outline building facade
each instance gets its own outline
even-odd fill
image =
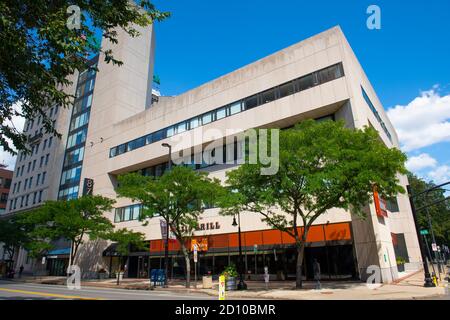
[[[305,119],[328,120],[343,120],[350,129],[371,126],[379,132],[380,138],[389,148],[399,148],[398,137],[368,79],[340,28],[336,27],[298,43],[180,95],[172,97],[152,95],[154,36],[152,28],[142,29],[142,37],[132,39],[120,32],[118,45],[106,44],[125,65],[119,68],[104,63],[102,55],[97,59],[99,73],[79,77],[75,89],[80,91],[80,105],[75,101],[73,111],[66,118],[66,138],[59,148],[59,177],[51,188],[52,198],[69,199],[82,195],[83,180],[92,179],[94,183],[93,193],[115,199],[117,208],[105,215],[118,227],[145,233],[149,249],[144,252],[133,252],[125,260],[128,277],[147,277],[149,270],[163,266],[164,248],[161,231],[161,220],[158,216],[149,220],[145,227],[139,219],[141,205],[116,196],[117,176],[129,172],[139,172],[145,175],[159,176],[168,168],[169,155],[161,143],[168,143],[174,147],[172,157],[179,155],[191,161],[197,157],[210,160],[216,156],[211,146],[252,128],[288,128]],[[389,282],[399,277],[395,259],[401,256],[407,260],[406,270],[417,270],[421,264],[420,251],[408,197],[400,194],[387,202],[377,201],[367,206],[367,216],[364,220],[340,209],[330,210],[315,222],[308,237],[305,258],[305,275],[310,278],[313,258],[320,262],[323,276],[330,279],[367,279],[367,269],[374,265],[380,268],[383,282]],[[295,274],[295,251],[293,239],[279,231],[273,230],[252,213],[241,212],[241,223],[245,268],[249,278],[260,278],[266,265],[272,278],[287,279]],[[193,238],[206,249],[199,254],[199,274],[218,274],[229,264],[237,261],[238,250],[237,227],[233,226],[233,218],[219,215],[219,208],[207,208],[203,214]],[[95,277],[100,269],[104,269],[112,275],[119,267],[113,244],[103,241],[88,241],[80,250],[75,262],[81,267],[84,277]],[[226,164],[200,161],[192,166],[224,181],[226,172],[238,166],[242,155],[241,142],[232,141],[223,147],[223,158],[231,162]],[[184,263],[176,240],[169,243],[170,261],[170,276],[181,276],[184,271]],[[407,178],[401,175],[400,180],[404,188],[408,183]],[[11,198],[22,197],[25,191],[20,188],[20,193]],[[193,151],[191,156],[186,156],[187,151]],[[15,167],[22,167],[24,160]]]

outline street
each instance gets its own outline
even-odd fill
[[[0,281],[0,300],[187,300],[214,300],[214,297],[202,294],[191,293],[189,294],[169,292],[134,290],[86,287],[79,290],[69,290],[66,286],[56,285],[51,285],[24,283],[20,283],[9,281]]]

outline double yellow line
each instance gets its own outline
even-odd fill
[[[14,293],[18,293],[31,295],[35,295],[47,297],[51,297],[58,298],[67,299],[88,300],[103,300],[100,298],[94,298],[78,296],[66,295],[49,293],[32,291],[21,290],[13,289],[0,288],[0,291],[2,291]]]

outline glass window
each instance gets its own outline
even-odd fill
[[[279,87],[279,90],[280,98],[282,98],[286,96],[292,95],[294,92],[294,84],[293,82],[289,82],[289,83],[284,84]]]
[[[181,122],[183,123],[179,123],[176,127],[177,133],[181,133],[185,131],[186,131],[186,122]]]
[[[319,83],[325,83],[341,77],[342,77],[341,65],[339,64],[319,71],[318,70],[317,75]]]
[[[247,110],[256,107],[258,104],[257,100],[257,95],[255,95],[250,97],[245,100],[245,110]]]
[[[117,154],[119,155],[125,153],[125,151],[126,145],[124,144],[120,145],[119,144]]]
[[[193,118],[190,121],[190,129],[193,129],[199,126],[199,118],[197,117]]]
[[[270,89],[262,93],[262,103],[268,103],[275,100],[275,91],[274,89]]]
[[[237,102],[236,102],[232,104],[229,108],[229,114],[231,115],[241,112],[241,101]]]
[[[391,212],[397,212],[401,211],[399,209],[398,202],[396,197],[392,198],[391,198],[386,201],[387,209],[388,210]]]
[[[174,134],[174,126],[170,126],[172,127],[167,128],[166,132],[166,136],[169,137],[173,136]]]
[[[165,130],[163,129],[158,131],[153,134],[153,142],[159,141],[167,137],[165,133]]]
[[[140,205],[134,205],[133,208],[132,220],[138,220],[140,215]]]
[[[219,120],[226,117],[226,108],[225,107],[218,109],[216,112],[216,120]]]
[[[131,207],[125,207],[124,210],[124,221],[132,220],[131,219]]]
[[[311,74],[297,80],[296,82],[297,86],[297,91],[301,91],[306,90],[314,86],[315,84],[314,85],[313,75]]]
[[[203,115],[202,116],[202,124],[204,125],[210,123],[212,120],[212,113],[207,113]]]
[[[115,148],[111,148],[110,151],[110,157],[115,157],[117,152],[117,147],[113,147]]]
[[[122,220],[122,208],[116,208],[115,211],[115,217],[114,222],[121,222]]]

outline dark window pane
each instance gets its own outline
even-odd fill
[[[313,75],[311,74],[297,80],[297,90],[300,91],[306,90],[314,86]]]
[[[245,110],[247,110],[256,107],[258,105],[257,102],[257,95],[253,95],[255,96],[250,97],[245,100]]]
[[[120,145],[118,147],[118,155],[125,153],[125,149],[126,145],[124,144]]]
[[[395,198],[388,199],[386,202],[387,208],[390,212],[399,212],[399,208],[396,196]]]
[[[341,77],[342,75],[340,65],[341,67],[340,63],[339,65],[332,66],[318,72],[318,77],[319,83],[325,83]]]
[[[286,96],[290,95],[294,93],[294,87],[293,82],[289,82],[289,83],[281,85],[279,88],[280,98],[282,98]]]
[[[268,103],[275,100],[275,91],[274,89],[270,89],[262,93],[262,103]]]

